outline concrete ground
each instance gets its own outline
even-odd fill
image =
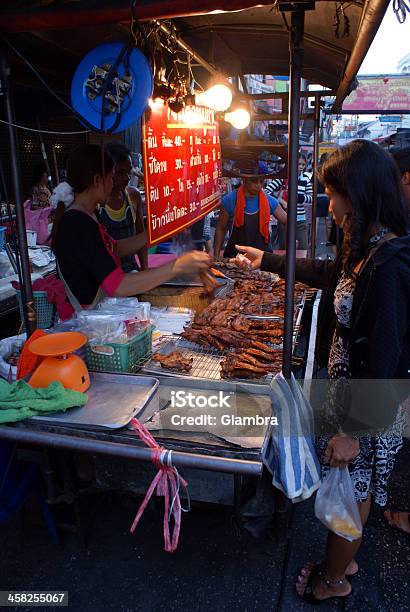
[[[295,577],[300,566],[308,559],[319,560],[326,532],[314,517],[312,500],[295,507],[287,546],[278,546],[272,539],[256,540],[245,534],[239,535],[235,528],[230,510],[195,508],[183,516],[180,543],[177,553],[169,554],[163,551],[162,528],[162,504],[155,504],[148,508],[134,536],[128,532],[139,502],[124,495],[100,494],[96,497],[83,496],[81,503],[83,516],[92,516],[88,549],[82,547],[75,533],[64,533],[63,544],[53,545],[36,509],[32,508],[26,517],[24,530],[19,516],[0,528],[0,548],[2,555],[0,590],[69,590],[69,608],[74,611],[134,611],[155,612],[161,610],[190,611],[210,609],[219,611],[262,612],[313,609],[299,601],[294,590]],[[410,609],[410,537],[386,526],[375,509],[371,515],[363,545],[358,557],[361,573],[353,580],[354,594],[345,604],[323,604],[320,610],[345,610],[373,612],[404,612]],[[395,507],[410,509],[410,442],[400,455],[391,484],[391,499]],[[59,521],[72,517],[67,507],[54,509]]]

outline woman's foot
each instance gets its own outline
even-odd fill
[[[410,512],[398,512],[389,510],[384,512],[384,516],[386,520],[389,525],[398,529],[406,533],[410,534]]]
[[[313,597],[319,600],[324,600],[336,597],[346,597],[351,593],[352,587],[346,578],[340,576],[340,580],[329,580],[325,577],[320,569],[312,563],[307,563],[301,570],[296,583],[296,590],[299,596],[303,599],[306,595],[307,587],[309,587],[309,580],[313,571],[315,575],[311,581],[311,590]]]

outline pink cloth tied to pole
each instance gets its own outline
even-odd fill
[[[152,449],[152,462],[158,467],[158,471],[151,484],[140,506],[129,532],[133,533],[146,507],[155,491],[158,496],[164,496],[164,500],[165,504],[163,526],[164,534],[165,552],[174,552],[177,548],[179,539],[181,523],[181,511],[187,511],[182,508],[179,495],[179,492],[181,484],[186,490],[188,484],[179,474],[177,470],[171,463],[171,455],[172,451],[167,450],[157,444],[153,437],[143,424],[142,424],[135,418],[131,420],[131,426],[145,444]],[[174,520],[174,527],[171,536],[170,529],[170,522],[172,517]],[[172,500],[170,506],[170,496],[171,494]]]

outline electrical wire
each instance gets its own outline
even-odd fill
[[[1,38],[12,50],[30,69],[37,77],[44,86],[57,100],[73,113],[76,114],[73,108],[51,88],[34,66],[20,53],[4,35],[0,35]]]
[[[25,126],[22,126],[14,123],[10,123],[4,120],[0,119],[0,123],[7,125],[11,125],[12,127],[37,133],[51,134],[58,135],[74,135],[85,134],[90,133],[90,130],[76,131],[69,131],[65,132],[45,130],[41,129],[36,129]]]
[[[27,66],[35,75],[49,92],[52,95],[64,106],[82,123],[91,129],[88,131],[99,131],[83,117],[78,113],[62,98],[52,89],[41,75],[37,70],[12,44],[4,35],[0,34],[0,39],[4,41],[10,48]]]

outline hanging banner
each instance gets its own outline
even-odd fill
[[[187,228],[210,212],[218,205],[220,200],[221,154],[218,128],[213,111],[205,107],[188,106],[177,114],[173,112],[163,103],[154,102],[150,119],[143,124],[143,144],[145,191],[146,195],[148,240],[149,246],[165,241],[182,230]]]
[[[346,99],[343,104],[342,113],[357,114],[373,114],[386,113],[404,114],[410,112],[410,75],[388,76],[358,77],[358,86]]]

